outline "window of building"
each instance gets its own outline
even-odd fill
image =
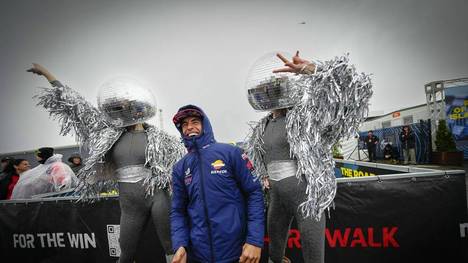
[[[386,122],[382,122],[382,128],[390,128],[391,126],[391,121],[384,121]]]
[[[408,125],[413,123],[413,116],[411,115],[412,116],[407,116],[403,118],[403,121],[404,125]]]

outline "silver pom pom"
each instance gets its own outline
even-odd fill
[[[286,126],[288,141],[294,155],[298,160],[298,175],[305,175],[307,186],[307,200],[299,206],[305,217],[311,216],[319,221],[323,211],[332,203],[336,192],[336,184],[334,172],[335,165],[331,152],[331,148],[340,138],[347,137],[356,133],[360,124],[367,115],[369,100],[372,94],[372,85],[369,75],[356,73],[354,66],[350,65],[348,56],[343,56],[319,65],[316,73],[312,75],[304,75],[296,83],[293,94],[293,99],[299,102],[287,113],[287,122]]]

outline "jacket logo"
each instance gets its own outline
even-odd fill
[[[217,160],[211,164],[215,170],[219,170],[225,166],[224,162],[221,160]]]
[[[244,161],[246,161],[246,166],[248,170],[252,172],[253,171],[255,170],[253,165],[251,161],[248,157],[246,153],[243,153],[242,156],[241,156]]]
[[[221,160],[217,160],[211,164],[214,169],[214,170],[211,171],[211,174],[226,174],[227,172],[227,170],[226,169],[222,169],[225,165],[225,163]]]
[[[191,184],[192,180],[192,175],[190,169],[189,167],[185,172],[184,182],[186,186],[187,185]]]

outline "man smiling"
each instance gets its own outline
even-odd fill
[[[263,196],[261,186],[252,174],[254,170],[249,160],[240,148],[228,144],[216,143],[210,123],[207,117],[201,109],[192,105],[187,105],[179,109],[173,120],[182,137],[188,152],[174,167],[173,174],[173,194],[171,214],[171,226],[173,246],[175,253],[173,263],[198,262],[217,262],[221,263],[236,262],[259,263],[264,234],[264,219]]]

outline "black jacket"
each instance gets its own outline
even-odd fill
[[[11,173],[4,172],[0,174],[0,200],[5,200],[7,197],[8,191],[8,187],[11,181],[12,175]]]
[[[364,141],[367,147],[367,149],[371,149],[375,148],[377,144],[379,141],[378,137],[374,135],[370,136],[372,137],[366,136],[364,140]]]
[[[402,146],[403,149],[408,149],[415,148],[415,137],[414,133],[410,130],[406,134],[403,130],[400,134],[400,139]]]

